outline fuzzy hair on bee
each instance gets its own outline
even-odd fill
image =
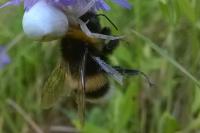
[[[46,82],[42,91],[42,107],[47,108],[53,107],[63,96],[72,92],[76,93],[78,96],[78,104],[80,108],[82,116],[83,116],[85,108],[85,101],[93,102],[97,102],[103,98],[107,96],[112,87],[111,86],[109,80],[109,76],[115,79],[118,83],[122,84],[124,75],[128,75],[132,76],[141,74],[145,76],[149,83],[151,84],[146,75],[139,70],[123,68],[119,66],[113,66],[108,63],[108,55],[112,54],[112,53],[119,44],[119,40],[111,40],[107,42],[104,40],[99,39],[90,37],[80,30],[80,27],[76,26],[78,27],[69,30],[64,37],[60,40],[60,47],[62,59],[61,63],[56,67]],[[86,23],[89,30],[95,33],[106,35],[111,35],[111,30],[107,27],[101,27],[99,19],[97,15],[91,12],[88,12],[82,16],[81,20]]]
[[[86,36],[78,39],[78,38],[71,36],[65,36],[61,41],[61,50],[62,56],[66,65],[68,69],[68,73],[66,75],[67,79],[70,84],[71,88],[78,89],[80,89],[78,83],[79,85],[79,79],[80,75],[79,73],[80,65],[82,61],[82,58],[86,49],[88,49],[89,56],[87,56],[85,67],[85,94],[87,98],[96,98],[101,97],[108,91],[109,87],[109,83],[108,78],[106,74],[102,68],[99,65],[90,55],[96,56],[99,57],[104,60],[107,61],[107,55],[113,51],[114,49],[118,44],[118,40],[114,40],[109,42],[109,44],[105,44],[105,41],[101,40],[93,40],[93,38],[89,38]],[[110,29],[106,27],[102,28],[101,28],[98,17],[94,14],[89,12],[82,16],[81,19],[84,21],[90,20],[87,24],[91,31],[95,33],[99,33],[107,35],[110,35],[111,33]],[[108,45],[113,47],[107,47]]]
[[[60,47],[62,59],[62,63],[57,66],[49,77],[42,90],[42,107],[47,108],[52,107],[56,103],[57,103],[66,90],[68,91],[74,91],[81,90],[83,85],[80,84],[81,77],[80,73],[82,66],[81,66],[86,50],[88,54],[85,59],[85,65],[84,76],[83,76],[85,84],[84,94],[87,99],[96,99],[104,96],[108,92],[109,88],[109,82],[107,74],[97,62],[94,58],[95,57],[101,58],[102,60],[107,61],[107,55],[111,53],[118,44],[118,40],[113,40],[106,44],[105,41],[87,36],[84,32],[81,31],[79,26],[75,26],[69,29],[65,36],[61,39],[60,43]],[[98,16],[94,13],[88,12],[80,18],[84,22],[88,21],[87,26],[92,32],[106,35],[110,35],[111,33],[110,29],[107,27],[102,28],[100,24]]]

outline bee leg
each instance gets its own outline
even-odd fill
[[[118,46],[119,42],[119,40],[113,40],[106,42],[105,40],[105,44],[104,44],[102,52],[107,55],[110,54],[112,54],[113,50]],[[101,30],[101,34],[110,35],[111,33],[111,32],[110,28],[106,27],[105,27]]]
[[[112,53],[118,45],[118,40],[112,40],[114,41],[110,41],[108,44],[104,45],[103,50],[102,52],[106,55],[112,54]]]
[[[150,87],[155,85],[153,84],[155,83],[152,83],[148,76],[143,72],[139,70],[135,69],[131,69],[123,68],[119,66],[114,66],[113,68],[123,75],[132,76],[138,75],[142,75],[148,83]]]
[[[119,66],[114,66],[113,68],[123,75],[132,76],[138,75],[142,72],[141,71],[134,69],[129,69],[123,68]]]
[[[90,21],[84,22],[80,19],[78,19],[78,22],[80,25],[81,30],[88,36],[91,37],[105,40],[109,41],[114,40],[119,40],[124,38],[124,36],[115,36],[107,35],[99,33],[94,33],[89,30],[87,26],[87,23]]]

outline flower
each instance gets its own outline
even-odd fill
[[[10,57],[7,55],[6,50],[3,46],[0,46],[0,68],[2,68],[6,65],[10,63]]]
[[[2,5],[0,5],[0,9],[1,8],[12,5],[20,5],[20,0],[11,0]]]
[[[65,6],[73,6],[71,7],[75,6],[75,8],[78,4],[79,6],[81,5],[83,6],[93,0],[24,0],[24,7],[25,11],[27,11],[34,6],[37,2],[41,1],[45,1],[51,4]],[[93,9],[100,10],[100,9],[104,10],[108,10],[110,9],[109,5],[106,4],[105,0],[95,0],[95,5],[94,3]],[[131,5],[129,4],[127,0],[110,0],[115,3],[116,3],[121,6],[125,8],[131,9]],[[22,2],[19,0],[11,0],[2,5],[0,5],[0,8],[2,8],[6,6],[14,5],[18,5]]]
[[[89,11],[91,12],[95,12],[99,10],[110,10],[110,9],[109,5],[104,1],[106,0],[24,0],[24,8],[25,10],[22,22],[24,33],[30,38],[41,41],[49,41],[57,39],[64,36],[67,32],[69,28],[70,27],[76,25],[80,25],[81,30],[86,33],[86,35],[95,37],[98,38],[105,39],[109,38],[104,35],[103,36],[91,33],[88,29],[84,22],[81,22],[80,17]],[[130,9],[131,7],[127,0],[110,0],[115,3],[116,3],[122,7]],[[0,8],[7,6],[14,5],[19,5],[21,2],[21,0],[11,0],[6,3],[0,6]],[[116,38],[110,37],[114,40]]]
[[[69,27],[67,15],[63,14],[65,13],[53,6],[52,6],[46,2],[41,0],[42,1],[37,2],[30,10],[24,13],[23,19],[22,21],[23,29],[25,33],[28,37],[33,39],[36,40],[45,41],[49,41],[54,40],[61,37],[65,35],[68,30],[68,26]]]

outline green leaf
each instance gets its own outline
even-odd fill
[[[179,70],[183,73],[195,83],[198,87],[199,89],[200,87],[200,83],[196,77],[195,77],[180,64],[173,58],[166,53],[166,51],[165,51],[156,44],[150,40],[150,39],[139,33],[133,30],[132,29],[132,33],[139,37],[141,39],[147,43],[145,44],[147,44],[159,54],[168,61]]]
[[[200,93],[200,89],[196,88],[195,90],[193,103],[192,104],[192,112],[195,113],[199,111],[200,109],[200,99],[199,101]]]
[[[99,126],[101,127],[95,125],[91,123],[86,123],[86,124],[83,129],[83,133],[109,133],[109,131],[108,130],[103,128],[104,127]]]
[[[167,112],[165,112],[162,116],[159,123],[159,131],[157,132],[162,133],[175,133],[176,132],[178,128],[178,124],[176,120],[172,115]]]
[[[188,19],[189,20],[193,23],[196,23],[196,15],[195,10],[192,5],[192,4],[193,3],[188,0],[176,0],[176,4],[177,4],[179,8],[181,13],[185,15]]]

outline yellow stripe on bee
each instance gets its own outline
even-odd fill
[[[96,90],[102,87],[106,84],[107,84],[108,80],[106,76],[102,73],[100,73],[90,76],[85,77],[86,82],[85,86],[86,84],[86,92],[91,92]],[[71,75],[67,74],[66,75],[66,80],[67,84],[71,87],[70,88],[74,89],[81,88],[80,85],[80,81],[77,79],[72,78]]]
[[[88,44],[88,45],[92,45],[94,47],[98,49],[101,49],[102,47],[101,42],[100,44],[100,40],[97,39],[89,36],[84,33],[84,32],[77,28],[70,28],[68,32],[66,34],[67,37],[74,39],[80,40]]]

